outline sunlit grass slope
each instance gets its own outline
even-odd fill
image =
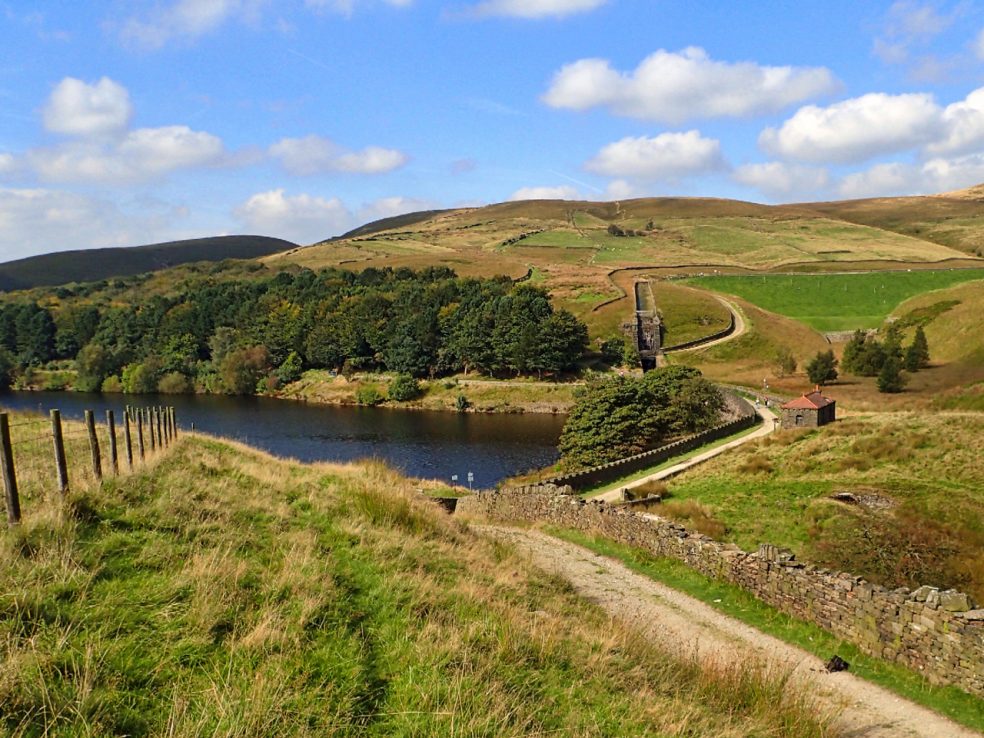
[[[676,478],[670,485],[672,501],[664,511],[701,527],[710,534],[753,550],[763,541],[789,547],[808,560],[861,575],[890,586],[929,584],[964,589],[984,602],[984,465],[979,452],[984,440],[984,414],[887,413],[852,417],[814,431],[789,431],[744,445]],[[830,495],[845,491],[860,498],[862,505],[833,501]]]
[[[577,598],[566,583],[540,572],[514,553],[447,517],[414,492],[414,484],[375,462],[351,466],[302,466],[207,438],[185,437],[155,466],[133,477],[77,489],[70,505],[33,506],[22,531],[3,533],[0,569],[0,732],[13,736],[580,736],[617,735],[812,736],[833,735],[779,675],[765,675],[754,664],[731,670],[697,659],[674,658]]]

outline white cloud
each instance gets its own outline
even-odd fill
[[[46,129],[53,132],[78,136],[89,136],[115,133],[126,128],[132,114],[132,108],[127,90],[120,84],[106,77],[93,84],[88,84],[76,78],[66,77],[53,90],[43,110],[43,119]]]
[[[354,222],[352,214],[337,197],[329,199],[305,194],[285,196],[283,188],[255,194],[235,210],[235,217],[256,234],[282,237],[302,244],[313,243],[341,233],[351,228]]]
[[[665,133],[652,137],[628,137],[603,147],[599,153],[585,165],[588,170],[601,175],[646,180],[675,180],[685,176],[708,172],[726,167],[718,140],[705,138],[695,129],[684,133]]]
[[[798,195],[813,197],[830,185],[830,175],[826,169],[787,164],[783,162],[767,162],[743,165],[736,168],[732,175],[735,181],[755,188],[772,198],[780,199]]]
[[[392,196],[378,199],[363,206],[358,210],[358,219],[361,223],[365,223],[408,213],[437,209],[438,205],[432,201],[398,196]]]
[[[473,7],[472,11],[475,15],[484,16],[502,16],[529,19],[536,19],[549,17],[560,18],[575,14],[589,12],[597,9],[606,4],[609,0],[486,0]]]
[[[8,153],[0,153],[0,175],[4,175],[12,173],[17,168],[17,162],[14,156]]]
[[[289,173],[300,175],[310,175],[329,172],[341,172],[363,174],[380,174],[395,170],[405,165],[410,160],[406,154],[397,150],[373,146],[367,147],[359,151],[347,151],[328,139],[314,135],[310,135],[303,138],[285,138],[271,146],[269,151],[272,157],[278,158]]]
[[[126,183],[154,179],[178,170],[219,164],[225,155],[222,140],[211,134],[192,130],[183,125],[148,129],[137,129],[112,142],[75,141],[51,148],[36,149],[28,153],[27,160],[43,180],[55,182],[83,182]]]
[[[767,152],[785,158],[814,162],[857,162],[882,154],[900,151],[928,144],[942,133],[941,110],[930,94],[910,94],[894,95],[871,93],[858,98],[849,99],[824,108],[811,105],[801,108],[779,128],[766,128],[759,137],[760,146]]]
[[[921,168],[921,172],[926,180],[932,183],[932,192],[943,192],[964,188],[984,182],[984,153],[976,153],[951,159],[943,158],[935,158],[925,162]]]
[[[305,6],[310,9],[316,11],[323,11],[328,10],[348,17],[352,15],[356,9],[358,5],[365,4],[365,0],[305,0]],[[412,6],[414,0],[382,0],[388,5],[399,8]]]
[[[156,10],[146,18],[129,18],[119,30],[124,41],[146,49],[158,49],[174,38],[197,38],[214,30],[234,17],[246,18],[256,12],[259,0],[178,0],[170,5]]]
[[[919,187],[920,177],[920,169],[912,164],[897,162],[876,165],[866,170],[845,176],[838,187],[839,195],[848,198],[859,198],[924,193],[931,190]]]
[[[154,242],[187,235],[175,233],[174,223],[179,214],[172,209],[165,212],[124,213],[112,203],[74,193],[45,189],[0,189],[0,261],[26,257],[35,254],[93,247],[122,246]]]
[[[938,193],[960,189],[981,183],[984,179],[984,152],[954,158],[934,158],[920,164],[898,162],[879,164],[866,170],[845,176],[837,189],[842,197],[855,198]]]
[[[580,193],[575,187],[568,185],[562,185],[558,186],[540,186],[524,187],[517,190],[509,197],[509,201],[534,200],[577,200],[582,199]]]
[[[929,154],[955,154],[968,153],[984,145],[984,88],[980,88],[970,93],[964,100],[947,106],[942,114],[942,121],[946,131],[940,139],[931,143],[925,148]]]
[[[609,61],[602,59],[583,59],[563,67],[555,76],[543,99],[551,107],[579,110],[605,106],[618,115],[677,124],[690,119],[731,116],[748,116],[778,111],[790,105],[835,91],[839,85],[828,69],[820,67],[763,66],[753,62],[728,63],[712,60],[702,48],[690,47],[678,53],[660,50],[645,58],[633,72],[624,73],[613,69]]]
[[[635,185],[623,179],[615,179],[610,181],[606,189],[605,196],[607,200],[623,200],[637,198],[645,196],[645,192]]]

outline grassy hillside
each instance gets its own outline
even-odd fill
[[[984,602],[984,468],[979,451],[984,432],[984,415],[895,413],[855,416],[815,431],[789,431],[744,445],[674,479],[669,488],[672,499],[661,511],[696,525],[712,535],[752,550],[765,541],[791,548],[807,561],[856,573],[891,587],[926,584],[963,589]],[[858,498],[856,503],[833,501],[832,494],[849,493]]]
[[[575,596],[567,584],[537,570],[513,552],[448,518],[414,492],[412,484],[380,465],[302,466],[214,440],[185,436],[173,450],[142,474],[76,489],[70,505],[31,499],[23,530],[0,533],[3,603],[0,612],[0,732],[13,736],[370,736],[705,735],[832,736],[780,676],[765,677],[753,663],[734,670],[668,655]]]
[[[90,282],[108,278],[157,271],[185,263],[203,261],[221,261],[227,259],[255,259],[296,247],[293,243],[280,239],[261,236],[220,236],[125,248],[108,248],[66,251],[36,256],[0,264],[0,290],[9,291],[49,285],[58,285],[73,282]]]
[[[826,216],[938,244],[976,256],[984,256],[984,203],[979,194],[982,189],[979,187],[940,196],[918,197],[882,198],[813,204],[802,206]]]
[[[619,297],[631,280],[624,269],[655,269],[663,276],[704,271],[726,272],[871,270],[926,267],[935,264],[973,264],[972,250],[886,224],[864,222],[836,204],[773,206],[708,198],[650,198],[619,202],[527,201],[410,215],[371,224],[339,238],[265,258],[273,269],[288,263],[314,268],[333,266],[360,269],[370,266],[408,266],[447,265],[466,277],[505,274],[517,279],[531,268],[560,304],[588,323],[593,339],[610,336],[632,312],[631,300]],[[984,203],[954,199],[968,218],[979,217],[984,227]],[[896,206],[896,210],[913,207],[908,201]]]

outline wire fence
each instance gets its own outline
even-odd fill
[[[127,407],[119,415],[109,409],[98,423],[94,411],[85,410],[83,422],[62,419],[60,410],[51,410],[49,417],[24,418],[18,414],[13,423],[8,413],[0,413],[0,471],[3,481],[8,525],[17,526],[23,517],[22,503],[29,509],[54,495],[68,496],[73,488],[83,488],[104,478],[132,472],[170,446],[179,434],[174,407]]]

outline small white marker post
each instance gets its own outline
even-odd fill
[[[469,488],[471,491],[472,487],[472,484],[474,480],[474,477],[472,472],[468,472],[467,477],[467,479],[469,484]]]

